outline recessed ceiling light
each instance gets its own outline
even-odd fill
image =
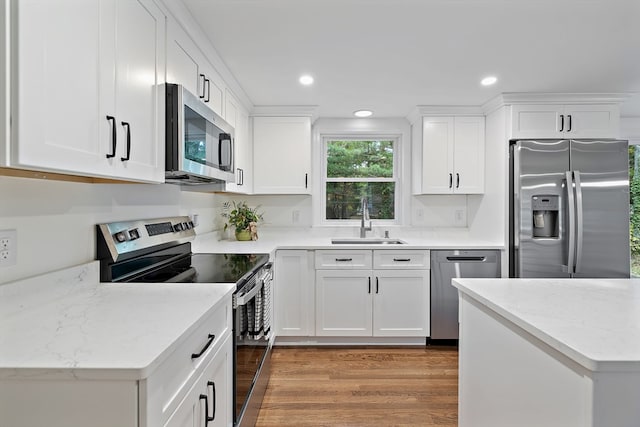
[[[368,110],[358,110],[358,111],[353,112],[354,116],[362,118],[366,117],[370,117],[373,113],[372,111]]]
[[[481,80],[481,84],[484,86],[489,86],[494,84],[497,82],[497,78],[494,76],[490,76],[486,77]]]
[[[313,84],[314,80],[315,79],[311,76],[309,75],[303,75],[299,78],[299,82],[303,85],[307,86]]]

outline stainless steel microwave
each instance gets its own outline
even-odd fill
[[[182,85],[166,83],[166,130],[165,179],[166,183],[190,184],[188,185],[231,182],[235,182],[234,163],[234,129],[195,95],[186,90]]]

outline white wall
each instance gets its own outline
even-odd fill
[[[470,234],[476,238],[502,244],[506,243],[506,235],[508,214],[507,207],[508,181],[508,145],[506,111],[508,107],[502,107],[486,115],[485,130],[485,191],[483,195],[469,195],[467,200],[468,206],[468,225]]]
[[[87,184],[0,176],[0,230],[17,229],[17,266],[0,267],[0,283],[7,282],[91,261],[95,258],[95,224],[99,223],[142,218],[150,218],[198,213],[199,219],[198,234],[214,230],[218,212],[215,205],[216,194],[182,192],[178,186],[170,185],[120,184]]]

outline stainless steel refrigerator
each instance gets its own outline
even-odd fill
[[[623,278],[630,277],[628,145],[627,141],[609,140],[561,140],[542,139],[512,141],[510,147],[510,277],[599,278]]]

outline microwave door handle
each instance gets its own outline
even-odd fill
[[[218,164],[222,170],[231,170],[232,160],[232,149],[231,138],[230,134],[223,134],[225,133],[219,135],[218,148]],[[227,140],[229,145],[228,156],[228,162],[223,164],[222,153],[222,146]]]
[[[243,306],[245,305],[255,297],[262,288],[262,282],[259,283],[261,284],[256,284],[250,291],[245,294],[236,297],[236,305],[239,306]]]

